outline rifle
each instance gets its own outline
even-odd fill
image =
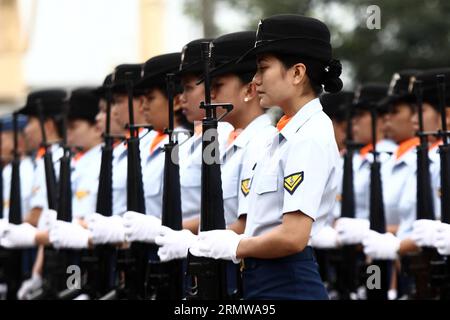
[[[88,270],[87,285],[90,297],[99,297],[105,294],[112,289],[112,279],[116,257],[116,248],[108,244],[104,245],[96,245],[93,252],[85,252],[82,258],[82,262]],[[112,216],[112,180],[113,170],[112,166],[113,156],[113,138],[110,133],[111,115],[111,102],[112,100],[110,87],[108,85],[105,92],[106,98],[106,118],[104,138],[104,145],[102,149],[102,154],[99,181],[97,199],[96,212],[108,217]]]
[[[46,184],[48,205],[49,209],[57,210],[57,188],[56,177],[53,164],[53,158],[50,144],[48,142],[46,137],[45,126],[45,122],[42,101],[36,100],[37,108],[42,138],[42,147],[46,150],[43,157],[45,172]]]
[[[128,124],[129,134],[129,138],[127,138],[127,197],[127,210],[139,212],[145,215],[145,204],[140,154],[139,143],[139,135],[138,130],[141,126],[135,125],[134,121],[133,104],[133,83],[131,79],[127,79],[126,86],[128,97],[129,125]],[[119,250],[117,263],[118,265],[118,270],[122,271],[125,276],[125,281],[124,286],[119,288],[116,296],[120,298],[125,297],[129,299],[145,299],[145,291],[146,273],[149,256],[149,249],[152,245],[140,242],[133,242],[127,250]],[[128,77],[129,73],[124,75]]]
[[[341,210],[341,217],[350,218],[355,218],[355,205],[353,177],[353,162],[354,152],[361,146],[354,141],[353,142],[352,123],[352,118],[353,108],[351,104],[346,111],[346,120],[347,124],[346,133],[346,151],[344,155]],[[362,262],[364,256],[360,249],[360,245],[344,245],[341,249],[341,260],[338,266],[337,287],[340,299],[349,300],[352,294],[356,293]]]
[[[4,206],[3,187],[3,161],[1,152],[2,148],[2,139],[3,125],[3,121],[0,120],[0,178],[1,176],[0,183],[0,202],[1,200],[0,207],[0,220],[3,219],[4,213]]]
[[[0,202],[1,200],[0,209],[0,220],[4,219],[3,218],[4,205],[3,204],[4,200],[3,193],[3,161],[1,151],[2,149],[1,144],[3,128],[3,122],[4,121],[0,120],[0,178],[1,176],[0,183]],[[4,266],[5,266],[8,260],[8,252],[4,248],[0,248],[0,283],[5,283],[7,279]],[[6,292],[2,291],[1,291],[0,294],[0,299],[3,299],[7,297],[2,295],[6,295]]]
[[[66,280],[67,276],[66,270],[69,265],[75,264],[78,258],[78,252],[71,249],[55,249],[47,246],[44,250],[44,257],[43,276],[45,280],[41,291],[32,297],[33,300],[48,299],[69,299],[74,297],[81,293],[81,289],[76,291],[67,288]],[[71,177],[71,150],[67,143],[67,124],[68,104],[66,104],[63,116],[63,137],[62,141],[63,155],[60,160],[60,167],[57,204],[57,220],[68,222],[72,222],[72,200]],[[47,198],[50,202],[50,197]]]
[[[386,233],[386,226],[384,208],[382,189],[382,184],[380,170],[380,163],[378,160],[378,154],[376,150],[376,144],[377,140],[376,131],[377,111],[374,105],[370,110],[371,116],[372,144],[373,148],[372,152],[373,156],[373,162],[370,169],[370,204],[369,213],[370,229],[380,233]],[[388,298],[387,294],[389,287],[389,277],[388,273],[390,260],[386,260],[374,259],[371,264],[379,267],[381,279],[381,289],[372,289],[367,291],[367,300],[387,300]]]
[[[169,141],[164,147],[165,156],[164,177],[163,203],[162,214],[162,225],[166,226],[174,230],[182,230],[182,219],[181,200],[180,181],[178,159],[178,141],[173,139],[174,129],[174,119],[173,96],[175,91],[174,86],[174,74],[166,74],[166,80],[169,108],[169,128],[164,131],[169,135]],[[183,261],[180,259],[164,262],[159,262],[151,261],[149,271],[149,277],[147,285],[147,296],[153,300],[181,300],[183,297]]]
[[[12,165],[11,186],[10,195],[9,223],[17,225],[22,224],[21,192],[20,177],[20,156],[18,150],[18,113],[13,113],[14,151]],[[21,284],[22,278],[22,273],[23,249],[8,249],[8,260],[5,267],[5,271],[7,287],[7,300],[17,300],[17,292]]]
[[[417,183],[417,187],[416,195],[417,199],[416,206],[416,219],[425,219],[434,220],[435,218],[431,184],[429,155],[428,136],[435,133],[424,132],[423,123],[423,89],[421,80],[415,80],[414,86],[417,103],[417,107],[419,127],[417,134],[420,140],[420,144],[416,147],[417,153],[417,171],[416,175]],[[413,295],[415,299],[429,299],[435,296],[435,290],[429,286],[430,280],[430,263],[438,254],[436,248],[426,247],[422,247],[420,253],[411,253],[402,258],[402,266],[406,274],[411,274],[414,276],[415,288]]]
[[[448,142],[448,137],[450,134],[447,130],[446,119],[446,101],[445,92],[446,90],[445,75],[437,75],[437,80],[438,100],[441,117],[442,129],[438,131],[438,135],[442,138],[443,143],[439,146],[441,173],[440,177],[441,183],[441,222],[449,224],[450,222],[450,166],[450,145]],[[438,289],[439,299],[446,300],[450,299],[450,260],[449,256],[436,255],[434,260],[431,261],[431,286]]]
[[[202,144],[201,204],[200,231],[206,231],[220,229],[225,229],[225,225],[223,199],[220,164],[216,160],[211,163],[207,163],[205,158],[206,150],[210,150],[212,145],[214,150],[212,156],[216,159],[221,158],[218,153],[217,126],[218,122],[232,110],[233,106],[230,104],[211,104],[210,79],[209,71],[211,62],[211,48],[209,42],[201,42],[202,55],[202,59],[204,63],[204,73],[205,101],[201,102],[200,107],[206,111],[206,115],[202,122],[203,129]],[[188,274],[194,277],[196,284],[188,298],[193,299],[228,299],[226,275],[226,261],[200,257],[196,257],[189,253],[188,256]],[[221,118],[217,119],[216,109],[219,107],[224,108],[226,112]],[[213,131],[215,138],[208,141],[206,136]]]

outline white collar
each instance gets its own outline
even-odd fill
[[[281,135],[287,140],[288,140],[298,132],[301,127],[315,114],[322,111],[322,107],[318,98],[315,98],[304,105],[292,118],[280,132]]]

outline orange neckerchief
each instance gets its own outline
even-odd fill
[[[84,156],[85,152],[86,151],[79,151],[81,152],[76,153],[73,158],[73,161],[76,162],[77,162]]]
[[[414,137],[403,142],[399,145],[395,153],[395,159],[397,160],[414,147],[415,147],[420,144],[420,140],[418,137]]]
[[[373,146],[372,144],[368,144],[366,145],[362,148],[360,150],[360,156],[363,158],[365,158],[369,152],[371,152],[373,150]]]
[[[287,124],[292,118],[292,117],[293,116],[289,117],[285,115],[281,117],[276,126],[278,131],[280,132]]]
[[[153,153],[155,149],[158,145],[158,144],[168,135],[160,131],[158,131],[151,144],[150,151],[150,153]]]
[[[227,142],[227,146],[231,145],[243,130],[241,129],[236,129],[232,131],[231,131],[228,138]]]
[[[114,148],[115,148],[121,144],[123,142],[120,140],[118,140],[114,142],[112,146]]]
[[[46,150],[44,147],[40,147],[37,152],[36,155],[36,160],[38,160],[42,158],[45,154]]]
[[[441,144],[442,144],[443,141],[441,140],[439,140],[429,146],[429,150],[431,150],[437,147]]]

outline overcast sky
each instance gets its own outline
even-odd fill
[[[93,85],[100,83],[108,72],[118,64],[128,62],[141,62],[139,50],[139,0],[19,0],[24,32],[30,36],[29,46],[24,58],[24,72],[27,85],[33,87]],[[202,35],[201,26],[184,15],[183,10],[183,0],[166,0],[165,23],[165,52],[180,51],[184,44]],[[231,10],[225,8],[219,12],[223,18],[236,30],[240,27],[238,15]],[[33,1],[37,1],[35,20],[32,19]]]

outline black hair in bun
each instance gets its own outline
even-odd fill
[[[324,89],[326,92],[333,93],[339,92],[342,89],[343,85],[342,80],[338,77],[341,75],[342,71],[342,66],[339,60],[334,59],[329,62],[324,71],[322,84],[324,85]]]

